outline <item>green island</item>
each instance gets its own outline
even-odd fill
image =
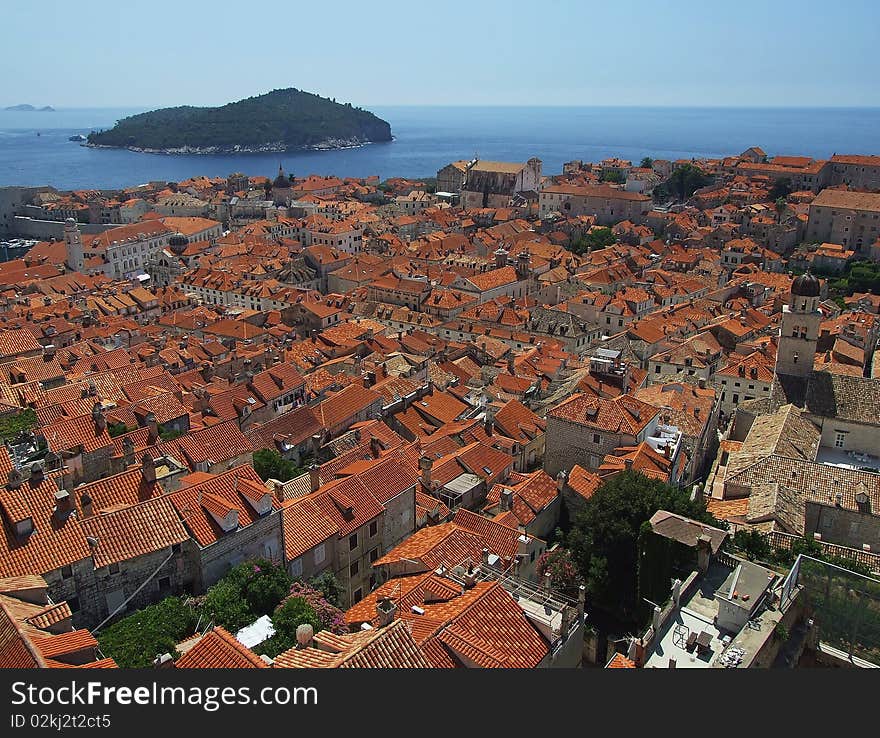
[[[87,146],[121,148],[152,153],[243,153],[297,149],[336,149],[392,140],[390,124],[367,110],[293,88],[274,91],[217,107],[178,106],[134,115],[120,120],[112,129],[89,133]]]

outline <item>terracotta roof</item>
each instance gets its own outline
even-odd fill
[[[337,636],[322,630],[314,636],[316,647],[301,649],[294,648],[279,655],[275,660],[274,667],[282,668],[430,668],[430,663],[411,635],[411,628],[408,622],[399,620],[386,627]]]
[[[85,534],[97,539],[98,545],[91,548],[95,566],[99,568],[165,549],[188,540],[189,536],[180,521],[176,511],[167,498],[160,497],[139,504],[89,517],[82,521],[82,529]]]
[[[223,628],[216,625],[210,632],[206,634],[174,663],[175,668],[267,668],[268,666],[259,656],[239,642],[236,638]]]

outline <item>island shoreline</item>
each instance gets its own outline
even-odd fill
[[[87,142],[79,144],[85,148],[125,150],[140,153],[168,155],[225,155],[269,153],[281,153],[293,151],[334,151],[360,148],[375,143],[390,143],[397,139],[393,136],[388,141],[330,140],[311,145],[299,146],[289,146],[279,143],[275,144],[269,143],[258,146],[230,146],[192,147],[188,146],[156,149],[147,147],[129,146],[119,146]]]

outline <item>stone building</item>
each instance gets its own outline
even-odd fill
[[[809,207],[809,218],[806,231],[806,240],[813,242],[839,244],[866,255],[872,244],[880,237],[880,193],[861,192],[833,189],[824,189],[812,202]]]
[[[466,178],[461,194],[461,206],[467,209],[478,208],[505,208],[510,206],[511,198],[518,193],[537,193],[541,191],[542,173],[542,160],[533,157],[524,164],[476,160],[467,171]]]

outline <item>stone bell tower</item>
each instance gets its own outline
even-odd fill
[[[776,361],[775,374],[808,377],[812,373],[822,315],[818,308],[820,297],[820,284],[818,279],[809,272],[793,280],[790,301],[783,309]]]
[[[67,253],[66,266],[73,271],[83,272],[84,268],[84,253],[79,230],[76,221],[72,218],[67,218],[64,224],[64,237]]]

